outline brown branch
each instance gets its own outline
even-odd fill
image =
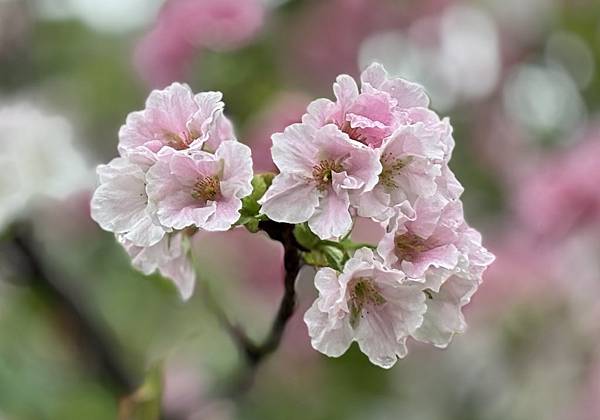
[[[206,296],[207,304],[232,338],[245,360],[245,365],[233,385],[226,393],[233,397],[242,395],[249,389],[253,382],[257,369],[266,358],[278,349],[286,327],[294,312],[296,300],[295,285],[296,278],[302,265],[300,252],[303,248],[296,240],[293,233],[294,225],[278,223],[271,221],[262,221],[259,226],[272,239],[281,243],[284,248],[284,266],[285,270],[284,283],[284,293],[280,302],[278,310],[272,322],[270,330],[261,343],[257,344],[247,336],[245,332],[238,326],[231,323],[225,313],[212,298],[208,292]]]

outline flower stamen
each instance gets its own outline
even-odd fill
[[[194,199],[208,201],[214,201],[220,193],[220,181],[217,175],[206,177],[200,179],[195,183],[193,188],[191,194]]]
[[[360,128],[358,127],[352,127],[349,121],[345,121],[340,127],[340,130],[345,133],[350,137],[350,139],[366,144],[367,140],[367,137],[363,135]]]
[[[396,236],[394,243],[395,243],[395,253],[397,257],[401,260],[408,261],[413,261],[418,255],[420,253],[429,249],[428,245],[426,244],[425,240],[413,233],[408,232],[401,235]]]
[[[399,187],[396,181],[395,182],[395,177],[400,174],[403,168],[407,166],[410,162],[410,158],[402,159],[396,157],[390,152],[386,152],[382,154],[380,160],[383,169],[379,176],[379,180],[380,184],[384,186],[388,190],[393,190]]]
[[[317,189],[320,191],[325,191],[331,185],[332,177],[332,172],[342,172],[344,169],[341,163],[337,161],[330,159],[326,159],[320,161],[318,165],[313,166],[313,173],[312,171],[313,178],[317,185]]]
[[[359,319],[362,315],[363,309],[364,309],[370,306],[380,306],[386,303],[385,299],[374,284],[371,278],[367,277],[359,277],[351,281],[349,285],[350,303],[350,324],[355,327]]]

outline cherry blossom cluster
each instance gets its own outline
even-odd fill
[[[466,224],[460,199],[463,189],[448,166],[454,145],[449,119],[441,119],[429,107],[429,99],[421,86],[398,78],[390,78],[381,64],[372,64],[361,75],[360,88],[351,76],[340,75],[333,86],[335,100],[317,99],[310,104],[301,121],[272,136],[272,159],[279,173],[253,175],[250,149],[237,141],[230,122],[224,115],[221,93],[209,92],[194,95],[186,85],[176,84],[150,94],[144,111],[131,113],[119,134],[119,157],[98,168],[100,183],[92,201],[93,218],[105,229],[114,232],[138,269],[147,274],[157,270],[174,281],[185,299],[191,295],[195,275],[189,257],[189,239],[197,230],[222,231],[243,225],[252,232],[259,231],[262,220],[291,225],[305,263],[318,268],[314,281],[319,295],[304,317],[313,347],[328,356],[341,356],[355,340],[372,363],[387,369],[406,354],[408,337],[444,348],[466,326],[462,311],[481,282],[483,273],[495,258],[481,245],[481,235]],[[355,218],[369,218],[386,229],[378,245],[360,245],[350,239]]]
[[[191,297],[196,276],[189,256],[188,239],[198,229],[210,231],[226,231],[238,220],[242,205],[241,198],[251,193],[252,165],[250,148],[236,141],[231,123],[223,114],[224,104],[219,92],[205,92],[194,95],[187,85],[175,83],[161,91],[153,91],[148,98],[145,110],[131,113],[119,132],[119,157],[97,169],[100,184],[93,196],[91,206],[92,216],[103,229],[113,232],[132,258],[133,265],[147,275],[157,270],[174,281],[184,299]]]

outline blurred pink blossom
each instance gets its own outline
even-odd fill
[[[241,47],[250,41],[258,32],[264,21],[265,9],[263,3],[259,0],[168,0],[160,12],[155,26],[139,43],[135,55],[135,65],[143,79],[153,87],[161,87],[176,79],[183,79],[192,58],[203,48],[214,50],[229,50]]]
[[[294,29],[289,51],[293,51],[293,56],[286,57],[291,71],[300,71],[300,75],[310,75],[310,81],[321,87],[325,87],[337,74],[344,73],[357,76],[359,70],[357,56],[361,44],[372,33],[400,28],[420,17],[437,12],[455,0],[435,0],[411,3],[409,7],[399,2],[383,0],[332,0],[328,1],[314,2],[314,7],[309,7]]]
[[[598,161],[600,154],[600,127],[594,127],[585,136],[585,140],[569,151],[556,154],[534,169],[517,194],[516,205],[519,216],[530,229],[537,234],[548,237],[559,237],[581,227],[591,224],[598,224],[600,220],[600,166]]]
[[[553,257],[549,252],[545,252],[531,235],[521,230],[515,230],[491,243],[490,248],[496,257],[496,262],[489,267],[484,280],[469,309],[476,312],[495,313],[506,309],[512,304],[530,299],[540,299],[541,295],[548,296],[560,292],[557,287],[556,279],[557,273],[552,263]]]
[[[277,170],[271,158],[271,135],[277,132],[281,132],[289,125],[300,122],[303,115],[310,100],[310,97],[302,93],[294,92],[285,92],[280,94],[268,105],[264,111],[260,114],[251,122],[247,134],[244,139],[251,147],[253,156],[255,172],[276,172]]]

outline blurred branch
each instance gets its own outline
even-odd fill
[[[258,344],[248,337],[241,327],[232,323],[222,309],[212,297],[210,291],[206,290],[205,297],[207,305],[219,320],[232,338],[245,360],[245,366],[232,387],[228,392],[231,396],[238,396],[246,392],[252,384],[258,367],[271,354],[276,351],[279,346],[287,324],[294,312],[296,300],[295,285],[296,278],[302,265],[300,251],[303,247],[297,243],[293,233],[294,225],[278,223],[271,221],[261,221],[259,227],[272,239],[281,243],[284,248],[284,266],[285,270],[284,283],[284,292],[270,329],[263,341]]]
[[[69,284],[63,281],[59,281],[59,277],[45,262],[33,240],[30,229],[20,224],[14,230],[12,243],[20,258],[19,270],[27,276],[30,285],[35,292],[43,295],[52,305],[58,309],[74,330],[77,343],[83,349],[82,353],[90,359],[97,368],[103,379],[109,382],[114,393],[117,397],[121,397],[134,391],[138,384],[126,370],[117,356],[113,347],[114,339],[104,324],[85,307],[81,304],[87,300]]]

